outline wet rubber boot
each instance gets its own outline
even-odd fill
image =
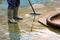
[[[8,9],[8,22],[12,23],[16,23],[18,22],[13,19],[13,9]]]
[[[19,16],[18,15],[18,7],[15,7],[14,10],[14,15],[13,13],[14,19],[18,20],[22,20],[23,18]]]

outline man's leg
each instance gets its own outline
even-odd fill
[[[13,17],[14,10],[12,9],[15,9],[11,6],[8,6],[8,21],[12,23],[16,23],[18,22],[14,20]]]
[[[16,0],[16,6],[14,8],[14,15],[13,13],[14,19],[22,20],[23,18],[18,16],[18,9],[20,4],[20,0]]]
[[[22,17],[18,16],[18,7],[14,7],[14,14],[13,15],[14,19],[20,20],[24,19]]]

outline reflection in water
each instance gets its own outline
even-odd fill
[[[20,40],[20,37],[18,24],[14,24],[8,23],[9,32],[10,40]]]

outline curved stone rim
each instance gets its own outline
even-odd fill
[[[52,15],[47,18],[46,21],[47,25],[53,26],[56,27],[60,27],[60,24],[55,23],[50,20],[55,17],[60,15],[60,13],[58,13],[53,15]]]

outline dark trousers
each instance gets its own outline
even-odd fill
[[[18,9],[20,2],[20,0],[7,0],[8,4],[8,19],[10,20],[14,19],[12,18],[18,16]]]
[[[17,7],[20,5],[20,0],[7,0],[8,4],[8,8],[14,9],[12,8]]]

